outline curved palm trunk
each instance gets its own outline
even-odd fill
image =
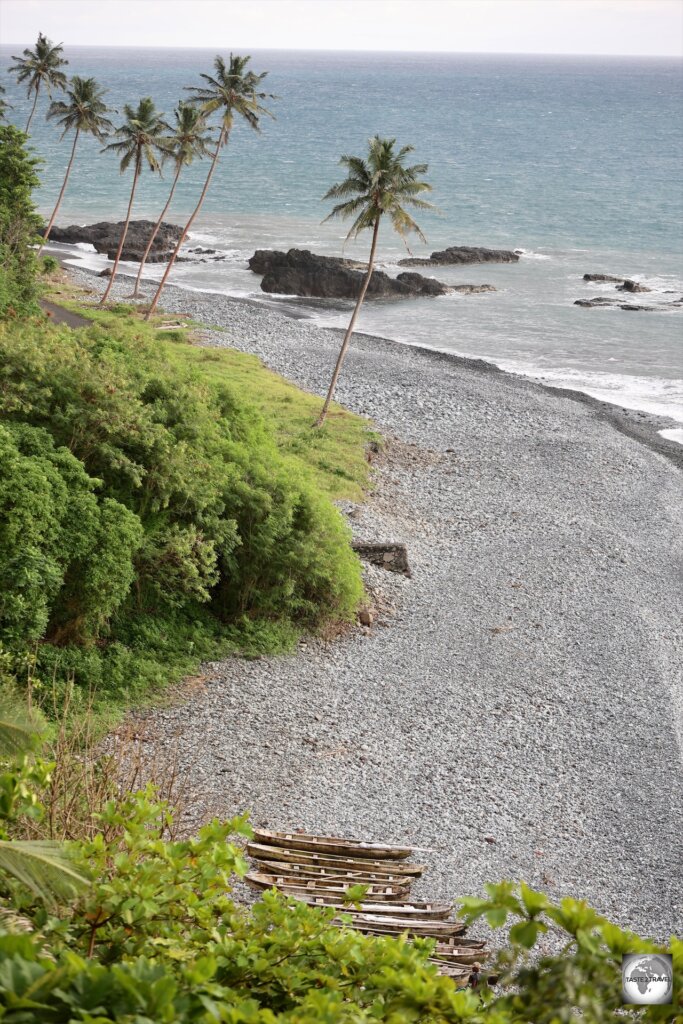
[[[139,151],[136,159],[134,176],[127,213],[126,219],[117,251],[109,282],[100,302],[99,305],[104,305],[113,285],[120,260],[130,220],[135,193],[140,170],[140,155]]]
[[[344,337],[332,378],[324,404],[315,426],[320,427],[324,424],[336,387],[338,378],[342,367],[359,312],[363,302],[373,273],[381,214],[377,218],[374,226],[367,273],[359,295],[348,327]]]
[[[74,160],[80,129],[77,129],[75,136],[70,159],[66,171],[62,187],[52,214],[44,235],[43,241],[37,253],[38,257],[40,256],[44,247],[47,242],[62,201]]]
[[[31,110],[28,119],[25,130],[25,134],[29,135],[28,134],[31,122],[33,118],[36,108],[38,99],[39,91],[40,90],[36,89],[35,99]]]
[[[161,294],[179,251],[196,217],[200,210],[207,193],[218,159],[222,145],[227,141],[227,132],[222,128],[207,177],[198,202],[186,225],[171,257],[145,318],[148,321],[156,308]]]
[[[180,174],[182,168],[182,164],[178,166],[168,198],[151,235],[141,261],[133,292],[131,297],[136,298],[140,295],[140,287],[143,270],[153,243],[161,225],[164,217],[172,201],[175,190]]]

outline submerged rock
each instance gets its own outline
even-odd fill
[[[257,250],[248,262],[252,272],[264,274],[261,284],[262,291],[273,294],[293,294],[304,297],[337,298],[357,298],[362,285],[365,267],[357,262],[335,257],[321,256],[306,250],[291,249],[287,252],[264,250]],[[366,294],[370,298],[425,296],[440,296],[453,291],[452,287],[416,273],[402,273],[392,279],[385,272],[374,270]]]
[[[626,278],[623,283],[617,286],[617,291],[626,291],[630,293],[642,293],[651,292],[651,289],[632,280]]]
[[[591,274],[586,272],[583,276],[583,280],[589,282],[601,282],[621,284],[626,280],[622,277],[617,277],[610,275],[598,273]]]
[[[573,304],[586,308],[590,308],[598,306],[615,306],[619,305],[619,301],[612,298],[600,296],[601,297],[594,297],[590,299],[577,299]]]
[[[125,221],[118,222],[101,222],[85,226],[73,225],[66,227],[53,227],[50,233],[50,240],[67,244],[87,243],[92,244],[98,253],[106,253],[109,259],[115,258]],[[140,262],[156,223],[148,220],[133,220],[129,225],[121,259]],[[147,259],[150,263],[166,261],[170,256],[182,233],[182,227],[162,221]]]
[[[412,266],[449,265],[461,265],[487,263],[510,263],[519,261],[520,255],[516,251],[488,249],[483,247],[453,246],[441,251],[434,251],[429,258],[405,258],[399,261],[399,265]]]

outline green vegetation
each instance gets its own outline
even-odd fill
[[[362,448],[368,432],[363,421],[343,413],[319,447],[302,438],[312,402],[249,357],[191,346],[178,331],[174,341],[142,323],[127,308],[97,314],[92,328],[73,331],[35,321],[0,326],[0,458],[2,462],[0,549],[0,642],[19,659],[35,644],[38,679],[73,673],[80,686],[108,703],[130,701],[218,650],[273,650],[290,644],[301,628],[315,628],[330,619],[350,619],[362,595],[359,565],[350,548],[347,528],[327,495],[357,495],[367,471]]]
[[[25,147],[26,136],[14,126],[0,125],[0,318],[17,317],[37,312],[36,270],[35,252],[31,249],[41,225],[41,219],[35,212],[32,200],[32,190],[40,183],[36,171],[39,161],[31,156]]]
[[[556,1024],[618,1024],[622,1021],[670,1022],[683,1007],[680,972],[683,967],[683,943],[673,938],[674,1005],[631,1008],[621,1006],[621,953],[662,952],[661,948],[613,925],[578,900],[564,899],[559,905],[526,886],[507,883],[488,887],[488,897],[462,901],[467,919],[487,918],[504,948],[490,970],[500,978],[497,985],[460,990],[428,962],[432,941],[373,937],[331,923],[336,911],[309,907],[270,890],[250,909],[231,900],[230,888],[246,867],[233,838],[250,834],[245,817],[207,823],[194,838],[171,838],[175,811],[150,787],[141,793],[112,795],[100,805],[96,832],[83,831],[54,869],[62,872],[62,886],[49,886],[48,903],[2,862],[2,851],[21,842],[27,821],[32,834],[55,823],[49,764],[23,759],[0,772],[0,829],[7,840],[0,844],[0,1019],[11,1024],[151,1024],[370,1024],[381,1021],[391,1024]],[[559,953],[538,950],[538,942],[552,927]],[[57,898],[71,874],[75,878],[69,899]]]

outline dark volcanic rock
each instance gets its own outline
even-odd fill
[[[53,227],[50,234],[51,241],[70,244],[83,243],[91,243],[99,253],[106,253],[110,259],[114,259],[119,244],[124,222],[101,222],[91,225],[82,226],[73,225],[63,228]],[[147,220],[139,220],[130,222],[121,259],[139,262],[142,258],[150,236],[154,228],[154,222]],[[151,263],[165,261],[170,256],[182,233],[182,228],[178,225],[162,222],[147,260]]]
[[[495,287],[489,284],[482,284],[478,285],[468,284],[462,284],[460,285],[455,285],[451,286],[452,290],[458,292],[466,294],[474,294],[486,292],[492,292],[497,291]]]
[[[622,277],[615,277],[615,276],[597,273],[593,274],[587,273],[583,275],[583,280],[589,282],[602,282],[622,284],[626,280]]]
[[[260,289],[268,293],[293,294],[304,297],[339,298],[357,298],[362,285],[364,273],[356,268],[363,265],[345,259],[317,255],[307,250],[290,249],[287,253],[267,250],[258,250],[249,261],[249,266],[254,272],[264,274]],[[372,298],[444,295],[452,290],[449,286],[415,273],[401,273],[394,279],[380,271],[374,271],[369,284],[367,295]]]
[[[620,304],[616,299],[605,297],[595,297],[590,299],[581,299],[575,300],[574,304],[586,308],[590,308],[598,306],[615,306]]]
[[[618,291],[626,291],[630,293],[643,293],[650,292],[651,289],[632,280],[626,279],[617,288]]]
[[[485,263],[510,263],[519,261],[519,253],[507,250],[495,250],[478,247],[460,246],[454,246],[441,251],[434,251],[429,258],[406,258],[399,261],[400,265],[413,266],[448,265],[461,265]]]

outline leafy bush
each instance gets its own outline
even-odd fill
[[[44,255],[41,259],[40,270],[43,275],[48,275],[53,273],[58,270],[60,265],[58,260],[54,257],[50,255]]]
[[[4,904],[0,940],[0,1018],[17,1024],[88,1021],[92,1024],[228,1022],[232,1024],[457,1024],[546,1024],[575,1021],[585,1024],[617,1024],[625,1020],[668,1021],[682,1008],[680,978],[675,981],[674,1006],[626,1008],[620,1002],[620,962],[622,951],[661,951],[654,945],[614,926],[579,901],[565,900],[558,906],[536,891],[506,883],[489,887],[489,898],[464,900],[469,917],[485,916],[497,928],[511,915],[518,919],[506,936],[507,943],[494,970],[503,972],[497,989],[459,990],[427,961],[434,945],[425,939],[411,944],[401,938],[374,938],[331,924],[335,911],[313,908],[269,891],[251,908],[236,905],[228,893],[234,877],[244,873],[243,859],[230,837],[250,834],[245,818],[209,822],[193,839],[167,841],[164,837],[172,820],[172,810],[149,789],[105,806],[99,834],[71,847],[76,869],[82,861],[94,878],[90,887],[55,914],[15,881],[0,876],[0,901]],[[560,952],[529,961],[529,951],[550,925],[555,929]],[[676,974],[683,966],[683,943],[672,940]],[[30,789],[41,782],[39,770],[30,781],[25,767],[20,773]]]
[[[13,126],[0,124],[0,318],[16,317],[37,312],[36,297],[36,258],[31,246],[43,222],[35,212],[31,192],[40,183],[35,169],[39,162],[28,153],[25,146],[26,135]]]
[[[127,685],[136,668],[127,662],[132,646],[148,664],[142,674],[160,674],[156,650],[168,654],[168,635],[181,638],[184,657],[207,654],[217,637],[234,639],[236,627],[246,636],[291,638],[294,628],[313,626],[327,618],[350,618],[361,596],[359,567],[340,513],[316,489],[300,460],[282,457],[264,420],[225,385],[205,381],[200,370],[169,364],[150,336],[134,322],[74,331],[37,322],[0,326],[0,423],[4,424],[1,493],[7,524],[0,536],[0,577],[8,586],[6,600],[0,600],[0,642],[18,651],[37,639],[51,641],[53,649],[42,643],[38,653],[44,669],[54,666],[54,645],[72,645],[58,655],[62,664],[91,686],[104,674],[98,666],[105,658],[111,689]]]
[[[64,447],[56,448],[48,431],[24,423],[0,423],[0,636],[21,646],[44,638],[56,642],[85,642],[97,635],[126,597],[134,577],[133,558],[143,539],[140,519],[115,500],[99,497],[94,493],[99,481],[89,478],[81,463]]]

